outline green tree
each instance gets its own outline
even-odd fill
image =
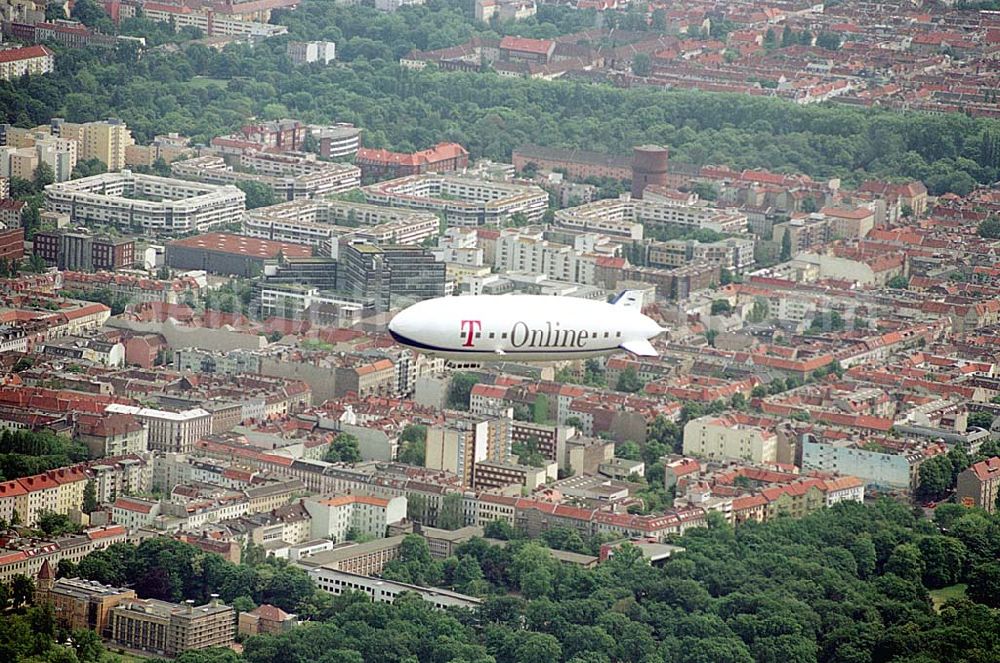
[[[401,462],[417,466],[424,466],[425,462],[427,429],[426,426],[415,424],[409,424],[401,431],[400,439],[402,446],[397,459]]]
[[[33,185],[37,192],[44,189],[44,187],[55,182],[55,177],[53,169],[48,163],[40,162],[33,172]]]
[[[782,236],[779,258],[780,261],[785,262],[791,260],[792,255],[791,233],[787,228]]]
[[[96,483],[94,479],[89,479],[84,487],[82,505],[82,511],[88,514],[96,510],[98,506]]]
[[[448,407],[461,410],[468,410],[470,406],[471,391],[473,386],[479,383],[479,378],[473,374],[460,372],[456,372],[452,377],[449,386],[447,401]]]
[[[893,277],[887,281],[887,287],[895,289],[907,289],[909,284],[909,280],[904,275],[898,275]]]
[[[359,442],[356,436],[342,432],[337,434],[323,458],[328,462],[358,463],[362,461],[362,457],[359,449]]]
[[[271,187],[263,183],[251,180],[244,180],[236,182],[236,186],[242,190],[246,196],[245,205],[247,209],[253,209],[275,205],[279,202],[277,197]]]
[[[916,545],[908,543],[896,546],[893,550],[885,565],[885,571],[910,581],[920,581],[925,571],[924,561],[920,550]]]
[[[970,427],[977,427],[986,430],[990,430],[993,422],[993,415],[988,412],[981,411],[983,412],[973,412],[969,414],[967,425]]]
[[[716,316],[719,315],[727,315],[732,312],[732,307],[729,301],[724,299],[715,299],[711,305],[711,314]]]
[[[639,378],[636,369],[632,366],[628,366],[621,373],[615,387],[616,391],[631,393],[637,393],[643,389],[644,384]]]
[[[631,68],[634,75],[641,77],[649,76],[651,72],[651,60],[649,55],[645,53],[638,53],[633,56]]]
[[[1000,239],[1000,216],[994,215],[987,217],[980,222],[979,227],[979,236],[988,239]]]
[[[821,31],[817,36],[815,42],[817,46],[826,50],[839,50],[841,46],[841,39],[839,35],[835,33],[826,31]]]
[[[464,520],[463,497],[461,493],[450,493],[441,498],[441,504],[437,519],[437,527],[448,530],[453,530],[458,529],[464,526]]]

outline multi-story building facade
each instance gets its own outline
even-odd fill
[[[539,222],[548,206],[548,194],[537,186],[480,180],[475,178],[432,174],[406,176],[364,187],[364,191],[367,201],[375,204],[424,210],[443,214],[450,225],[478,226],[483,225],[497,226],[508,221],[516,214],[522,215],[528,222]]]
[[[83,123],[81,124],[65,122],[60,118],[54,118],[51,127],[52,134],[60,138],[78,142],[77,158],[82,161],[97,159],[106,165],[110,173],[116,172],[126,167],[125,155],[127,147],[135,143],[130,131],[122,120],[112,118],[104,121]]]
[[[323,499],[308,499],[302,502],[311,517],[311,538],[316,539],[329,539],[335,542],[347,541],[350,533],[378,539],[385,537],[389,524],[400,522],[406,518],[407,501],[405,497],[384,498],[360,495],[345,495]]]
[[[85,230],[77,231],[60,229],[36,232],[34,245],[36,254],[49,264],[57,266],[61,270],[84,271],[113,271],[135,264],[135,239],[130,237],[96,236]]]
[[[286,241],[318,247],[322,255],[337,257],[340,240],[355,237],[377,244],[419,244],[439,231],[440,221],[435,214],[403,208],[395,208],[331,200],[297,200],[250,211],[244,221],[244,230],[247,235],[275,241]]]
[[[155,451],[188,453],[192,450],[195,442],[207,435],[211,434],[211,414],[201,408],[197,408],[176,412],[118,404],[110,404],[105,411],[110,414],[127,414],[133,416],[146,426],[148,433],[148,449]]]
[[[215,600],[204,606],[180,605],[152,599],[135,599],[120,602],[111,609],[110,630],[109,638],[114,644],[170,657],[174,657],[184,652],[212,647],[226,647],[234,643],[236,618],[234,609]]]
[[[995,513],[1000,507],[998,503],[998,495],[1000,495],[1000,457],[994,457],[973,464],[958,475],[956,494],[956,498],[960,503],[981,508],[990,513]]]
[[[366,179],[394,178],[427,173],[443,173],[461,170],[468,165],[468,151],[463,147],[455,143],[441,143],[431,148],[409,154],[393,152],[384,149],[362,148],[358,150],[356,161]]]
[[[123,414],[99,414],[82,413],[77,416],[75,436],[81,442],[87,445],[92,457],[109,457],[148,452],[148,431],[134,416]]]
[[[398,245],[378,246],[360,242],[352,242],[341,246],[337,272],[338,290],[358,301],[374,300],[377,310],[386,311],[395,306],[401,306],[421,300],[444,296],[445,292],[446,266],[442,263],[436,262],[432,253],[423,247]]]
[[[327,64],[335,59],[335,43],[327,41],[310,41],[304,42],[292,41],[287,44],[286,49],[286,53],[293,64],[298,65],[307,64],[319,62],[323,64]]]
[[[690,232],[706,229],[721,233],[741,234],[747,231],[747,216],[735,210],[726,210],[651,200],[638,200],[626,194],[617,199],[605,199],[558,211],[555,216],[556,225],[577,230],[589,230],[630,237],[634,239],[642,239],[642,235],[635,236],[639,231],[636,224],[645,229],[647,235],[660,231],[669,232]]]
[[[683,454],[718,460],[725,459],[742,459],[757,463],[772,463],[776,461],[777,447],[777,435],[768,426],[769,420],[760,421],[756,418],[740,414],[733,414],[720,417],[710,416],[697,418],[688,422],[684,429]]]
[[[50,603],[58,625],[69,630],[90,630],[105,638],[108,634],[111,609],[120,603],[137,598],[134,590],[108,586],[95,581],[76,578],[61,578],[56,581],[53,566],[46,559],[39,572],[36,584],[35,602],[39,604]]]
[[[177,232],[204,231],[217,226],[241,222],[245,207],[245,194],[235,186],[217,186],[124,171],[120,173],[108,173],[46,186],[46,210],[70,214],[72,223],[81,225],[98,224],[139,229],[152,232]]]
[[[325,126],[313,125],[309,126],[309,132],[317,142],[320,156],[327,159],[336,160],[344,160],[353,159],[360,148],[362,130],[350,124],[340,123],[335,125]]]
[[[262,153],[253,151],[244,151],[241,156],[241,170],[235,170],[227,165],[223,157],[207,155],[171,163],[171,173],[177,177],[217,185],[234,185],[241,182],[255,182],[267,186],[279,200],[287,201],[304,199],[345,192],[360,185],[360,170],[354,165],[316,160],[315,155],[294,155]]]
[[[36,45],[0,51],[0,80],[15,80],[25,75],[39,75],[49,73],[54,70],[54,53],[45,46]]]

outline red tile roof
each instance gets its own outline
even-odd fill
[[[550,52],[554,48],[555,44],[552,40],[543,40],[526,38],[511,36],[506,36],[501,39],[500,48],[506,50],[510,50],[544,55]]]
[[[5,63],[40,57],[52,56],[53,52],[45,46],[37,45],[0,51],[0,63]]]

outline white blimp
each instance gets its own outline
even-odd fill
[[[454,360],[474,362],[493,361],[550,361],[593,357],[624,350],[640,356],[654,356],[658,354],[649,341],[666,330],[641,312],[641,292],[625,290],[610,303],[567,297],[532,295],[489,295],[446,297],[419,302],[398,313],[388,324],[389,332],[396,342],[426,353]]]

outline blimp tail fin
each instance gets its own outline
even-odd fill
[[[623,290],[610,302],[615,306],[640,308],[642,304],[642,291],[636,290]]]
[[[638,356],[658,356],[658,353],[649,341],[645,339],[639,339],[635,340],[627,341],[620,345],[621,348],[629,352]]]

